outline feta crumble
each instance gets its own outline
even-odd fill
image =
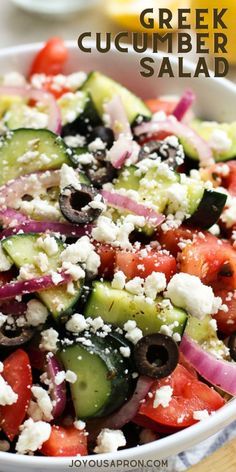
[[[105,428],[101,430],[101,431],[97,438],[97,445],[94,449],[95,454],[96,453],[104,453],[115,452],[119,449],[118,448],[122,447],[126,445],[126,440],[124,435],[122,431],[120,430],[113,430]]]
[[[52,415],[53,405],[50,397],[46,390],[39,386],[32,386],[31,390],[33,395],[35,398],[37,403],[43,414],[43,419],[47,421],[49,421],[53,418]]]
[[[41,338],[42,336],[41,342],[39,347],[44,351],[49,351],[54,353],[56,352],[58,348],[57,345],[59,337],[58,332],[52,328],[50,328],[41,332]]]
[[[6,382],[4,378],[0,375],[0,405],[3,406],[7,405],[11,405],[17,402],[18,396],[19,395],[15,393],[10,385]]]
[[[21,454],[25,454],[29,453],[34,452],[42,447],[43,443],[49,439],[51,432],[51,426],[48,422],[40,421],[35,422],[30,418],[26,420],[20,428],[21,433],[18,438],[16,445],[16,451]]]
[[[88,323],[84,316],[78,313],[76,313],[71,316],[71,318],[67,321],[66,325],[66,329],[71,332],[78,333],[82,332],[83,331],[88,328]]]
[[[156,390],[153,403],[153,408],[157,408],[160,405],[164,408],[168,407],[173,395],[173,390],[169,385],[165,385]]]
[[[39,300],[33,299],[27,303],[27,308],[26,313],[25,315],[28,322],[31,326],[38,326],[41,324],[45,323],[46,320],[48,315],[48,310]]]
[[[142,332],[137,326],[136,322],[133,320],[128,320],[124,325],[124,329],[126,332],[125,337],[134,344],[138,344],[137,343],[143,336]]]
[[[126,280],[126,278],[125,274],[121,271],[116,271],[118,272],[115,272],[112,282],[111,281],[112,288],[120,290],[124,289]]]

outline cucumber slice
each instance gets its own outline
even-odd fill
[[[63,141],[60,137],[48,130],[44,129],[45,130],[26,129],[22,128],[11,132],[4,137],[0,139],[0,185],[4,184],[10,180],[29,173],[51,169],[59,169],[63,163],[70,165],[70,161],[67,153],[67,149]]]
[[[32,234],[22,234],[11,236],[3,240],[1,244],[3,248],[17,267],[20,268],[28,264],[34,265],[34,258],[44,251],[36,245],[40,234]],[[45,304],[53,316],[55,320],[66,320],[72,309],[79,297],[81,292],[81,286],[78,282],[74,284],[75,293],[72,295],[68,293],[67,286],[56,286],[52,288],[38,292],[39,297]],[[60,261],[60,254],[64,249],[64,245],[60,240],[55,238],[58,246],[58,251],[55,255],[48,257],[49,262],[48,271],[57,271],[61,264]],[[36,266],[32,270],[32,278],[42,274]]]
[[[139,190],[140,182],[140,178],[134,174],[137,169],[137,167],[131,165],[123,170],[120,171],[118,177],[115,181],[114,186],[115,189],[118,190],[122,188],[123,188],[127,190],[133,189],[131,190]]]
[[[120,353],[116,341],[108,336],[102,339],[98,337],[93,336],[90,338],[93,345],[89,347],[77,342],[67,347],[62,347],[59,354],[65,370],[69,369],[77,374],[77,380],[74,384],[70,384],[71,393],[76,415],[80,419],[103,416],[107,415],[121,406],[127,399],[130,393],[131,381],[128,362]]]
[[[222,193],[210,190],[205,189],[202,197],[199,204],[194,212],[193,212],[191,217],[186,220],[186,223],[192,226],[200,227],[204,229],[207,229],[214,225],[218,220],[223,210],[227,200],[227,196]]]
[[[23,106],[25,104],[25,100],[18,96],[12,96],[2,95],[0,98],[0,117],[1,119],[4,118],[5,113],[9,111],[13,106],[16,110],[18,106],[19,107]]]
[[[189,316],[188,321],[186,327],[186,334],[193,339],[201,345],[209,352],[213,351],[215,355],[219,354],[219,357],[222,357],[222,353],[225,358],[228,358],[226,347],[222,340],[218,339],[217,333],[210,323],[212,317],[208,315],[201,320],[193,316]]]
[[[140,116],[147,118],[151,118],[152,115],[151,112],[142,100],[135,95],[126,88],[121,85],[110,78],[98,72],[95,71],[90,73],[87,79],[82,86],[82,90],[90,93],[97,110],[102,119],[104,112],[103,103],[110,101],[114,95],[119,95],[123,102],[129,121],[131,124]]]
[[[47,129],[48,120],[48,116],[45,110],[38,109],[37,107],[31,107],[22,102],[23,103],[13,103],[4,116],[3,120],[5,125],[11,130],[14,130],[22,128],[37,129]]]
[[[85,316],[95,318],[100,315],[105,322],[121,327],[129,320],[135,320],[138,326],[142,331],[144,335],[159,332],[162,325],[170,325],[177,320],[178,326],[174,327],[173,331],[182,335],[187,319],[187,315],[185,311],[170,305],[166,307],[160,306],[163,300],[160,296],[153,304],[149,304],[145,299],[141,299],[123,290],[117,290],[112,288],[110,283],[106,282],[95,282],[92,291],[85,307]]]
[[[212,134],[214,142],[214,137],[213,133],[219,131],[224,133],[225,138],[229,140],[229,144],[227,148],[222,150],[213,149],[213,154],[216,161],[226,161],[230,159],[235,158],[236,154],[236,121],[231,123],[221,123],[195,120],[191,123],[191,127],[204,139],[209,143],[212,139]],[[191,145],[191,143],[181,138],[181,142],[184,148],[185,152],[189,157],[193,159],[198,160],[198,155],[195,149]]]
[[[91,97],[89,93],[85,91],[79,91],[74,93],[68,93],[64,95],[58,100],[58,104],[61,111],[63,128],[62,133],[63,136],[68,135],[74,135],[78,133],[84,134],[87,130],[89,126],[96,126],[102,124],[102,122],[98,114],[95,106]]]

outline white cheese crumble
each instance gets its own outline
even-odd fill
[[[139,277],[135,277],[129,281],[125,284],[125,289],[130,293],[136,295],[143,295],[144,291],[144,287],[143,285],[144,281],[145,280]]]
[[[7,405],[11,405],[17,402],[18,396],[19,395],[15,393],[10,385],[6,382],[4,378],[0,375],[0,405],[3,406]]]
[[[57,350],[58,349],[57,344],[59,337],[58,332],[52,328],[49,328],[49,329],[42,331],[41,334],[42,337],[41,342],[39,347],[44,351],[50,351],[55,353]]]
[[[207,410],[205,409],[203,410],[197,410],[193,412],[193,418],[194,420],[198,420],[201,421],[206,419],[209,418],[209,414]]]
[[[7,257],[3,249],[1,243],[0,245],[0,272],[4,272],[9,270],[11,268],[12,264],[8,258]]]
[[[70,370],[67,370],[65,374],[65,380],[70,383],[73,384],[77,381],[77,374],[74,372]]]
[[[43,413],[37,402],[33,400],[30,400],[29,405],[27,412],[28,417],[32,418],[35,421],[39,421],[43,420]]]
[[[127,346],[128,347],[121,346],[119,350],[122,356],[126,358],[129,358],[131,354],[131,351],[129,347]]]
[[[20,428],[21,433],[18,438],[16,445],[16,451],[21,454],[26,454],[32,452],[34,452],[42,447],[43,443],[49,439],[51,432],[51,426],[49,423],[41,421],[34,422],[31,418],[27,419]]]
[[[158,272],[152,272],[146,279],[144,283],[144,287],[145,295],[150,298],[154,300],[155,300],[157,294],[164,291],[166,287],[166,277],[164,273]]]
[[[100,139],[102,138],[97,137],[95,140],[90,143],[89,142],[88,148],[90,152],[95,152],[100,150],[104,150],[106,147],[106,143],[103,143],[105,142]]]
[[[52,256],[58,253],[58,246],[57,242],[55,238],[49,235],[47,235],[43,237],[42,236],[37,239],[37,246],[43,250],[48,256]]]
[[[134,344],[136,344],[143,336],[142,332],[137,326],[136,322],[133,320],[128,320],[124,325],[124,329],[126,332],[126,333],[125,337]]]
[[[82,332],[83,331],[88,328],[88,323],[84,316],[78,313],[76,313],[71,316],[71,318],[67,321],[66,325],[66,329],[71,332],[78,333]]]
[[[160,405],[164,408],[168,407],[173,395],[173,390],[169,385],[165,385],[156,390],[153,403],[153,408],[157,408]]]
[[[27,303],[27,308],[26,313],[25,315],[28,322],[31,326],[37,326],[41,324],[45,323],[46,320],[48,315],[48,311],[46,307],[39,300],[33,299]]]
[[[31,390],[33,395],[35,398],[37,403],[43,414],[43,419],[47,421],[49,421],[53,418],[52,415],[53,405],[50,397],[46,390],[39,386],[32,386]]]
[[[119,271],[115,272],[112,282],[111,281],[112,288],[120,290],[124,289],[126,280],[126,276],[122,271]]]
[[[97,438],[97,445],[94,449],[95,454],[96,453],[106,453],[113,452],[117,451],[119,447],[122,447],[126,445],[126,440],[124,435],[122,431],[120,430],[112,430],[105,428],[101,430],[101,431]]]
[[[80,431],[84,430],[86,426],[86,423],[84,421],[80,420],[75,420],[73,424],[74,424],[75,428],[79,430]]]
[[[6,314],[5,316],[4,314],[0,312],[0,328],[3,326],[8,318]]]
[[[79,181],[79,177],[75,170],[71,167],[64,163],[61,168],[60,175],[60,186],[61,190],[66,187],[70,185],[71,185],[76,189],[80,190],[81,188],[80,182]]]
[[[99,255],[95,252],[94,247],[91,243],[88,236],[83,236],[73,244],[69,245],[61,254],[60,256],[62,263],[62,268],[66,269],[69,274],[70,270],[67,265],[68,263],[75,265],[81,263],[83,268],[91,273],[96,276],[98,268],[100,264],[100,259]]]
[[[42,252],[39,252],[37,256],[34,256],[33,260],[36,267],[37,266],[39,268],[42,273],[44,273],[48,270],[49,266],[49,261],[47,256],[46,253]]]
[[[219,152],[228,152],[232,145],[232,141],[228,136],[226,132],[226,131],[220,129],[216,129],[212,131],[211,137],[209,143],[211,148],[216,151]]]
[[[201,319],[208,315],[217,313],[222,303],[221,297],[215,297],[214,293],[211,287],[204,285],[198,277],[184,273],[178,273],[173,276],[168,285],[165,293],[165,297],[169,298],[173,304],[187,310],[191,315]]]

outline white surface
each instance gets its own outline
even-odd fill
[[[90,55],[78,52],[75,42],[68,43],[70,56],[66,71],[73,71],[81,68],[86,70],[97,69],[112,76],[126,85],[129,86],[141,96],[147,97],[154,96],[159,93],[163,94],[178,93],[182,92],[184,88],[190,87],[197,93],[197,113],[209,118],[219,120],[231,120],[235,118],[236,100],[236,86],[225,80],[210,79],[159,79],[155,78],[145,79],[140,76],[137,57],[133,54],[122,54],[112,51],[108,54],[99,54],[94,51]],[[112,460],[133,459],[160,459],[190,448],[226,426],[236,418],[236,399],[234,399],[208,419],[173,435],[149,444],[116,453],[104,455],[90,456],[90,459],[108,459]],[[52,472],[67,471],[72,461],[68,458],[29,457],[0,452],[0,462],[1,472]],[[0,51],[0,73],[16,69],[23,73],[27,72],[30,63],[39,45],[29,45],[16,48],[11,48]],[[176,59],[172,57],[172,67],[176,69]],[[93,472],[103,469],[92,467]],[[187,69],[192,70],[193,66],[189,64]]]

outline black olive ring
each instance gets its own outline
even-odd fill
[[[6,336],[8,335],[4,332],[3,331],[3,327],[0,331],[0,346],[3,347],[7,348],[19,346],[24,344],[31,340],[36,330],[28,328],[22,328],[19,332],[19,330],[14,331],[16,332],[10,332],[8,333],[12,335],[10,336]]]
[[[140,374],[158,379],[166,377],[171,374],[178,364],[179,354],[178,347],[175,341],[171,337],[160,333],[147,335],[140,339],[134,348],[134,359],[137,370]]]
[[[60,194],[59,199],[59,203],[61,211],[64,217],[71,222],[77,224],[86,224],[91,222],[95,220],[100,214],[102,210],[98,208],[93,208],[89,205],[99,193],[94,187],[83,184],[80,184],[79,190],[70,185],[64,188]]]

